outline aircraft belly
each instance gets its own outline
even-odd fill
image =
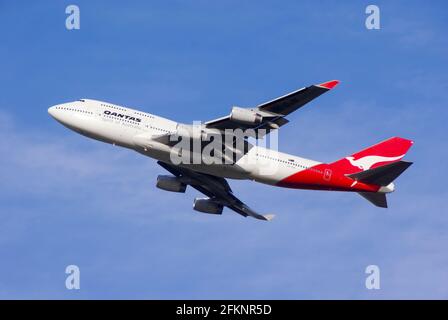
[[[218,164],[213,165],[213,164],[209,165],[199,164],[183,164],[181,166],[195,171],[216,176],[225,178],[236,179],[248,179],[249,177],[247,173],[239,168],[235,165]]]

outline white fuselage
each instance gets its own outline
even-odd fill
[[[87,99],[82,99],[77,101],[62,104],[51,107],[48,111],[52,117],[67,127],[87,137],[108,143],[128,148],[150,157],[164,162],[171,163],[170,153],[172,148],[168,145],[152,139],[164,134],[176,133],[181,124],[161,117],[137,110],[99,101]],[[179,164],[193,170],[225,178],[238,179],[248,179],[272,185],[276,184],[283,179],[296,173],[319,164],[319,162],[302,158],[258,146],[254,146],[234,164]]]

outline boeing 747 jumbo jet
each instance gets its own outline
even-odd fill
[[[268,133],[271,139],[277,129],[289,122],[285,117],[319,96],[335,87],[339,82],[335,80],[328,82],[303,88],[273,100],[251,108],[233,107],[230,114],[221,118],[203,123],[189,125],[179,123],[148,113],[105,102],[87,99],[51,106],[48,111],[51,116],[63,125],[76,132],[93,139],[134,150],[146,156],[156,159],[158,164],[168,171],[171,175],[158,175],[156,186],[167,191],[184,193],[188,185],[204,194],[207,198],[196,198],[192,208],[196,211],[213,214],[222,214],[223,207],[227,207],[245,217],[249,216],[263,220],[272,220],[273,214],[259,214],[241,201],[234,195],[226,179],[244,179],[281,187],[301,189],[356,192],[378,207],[387,207],[386,194],[394,191],[393,181],[413,163],[401,160],[414,142],[398,137],[392,137],[375,145],[331,163],[323,163],[283,153],[261,146],[257,142],[263,140]]]

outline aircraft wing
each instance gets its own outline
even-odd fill
[[[321,84],[305,87],[275,99],[259,105],[254,108],[245,108],[257,114],[262,119],[255,124],[238,122],[232,119],[232,114],[205,123],[207,128],[215,128],[220,130],[231,129],[235,129],[239,128],[243,130],[248,129],[265,129],[267,134],[270,130],[277,129],[281,126],[289,122],[285,117],[287,115],[295,111],[319,96],[335,87],[340,82],[336,80],[332,80]]]
[[[257,213],[237,198],[233,193],[226,179],[210,175],[197,172],[192,170],[169,164],[164,162],[158,161],[157,163],[175,176],[185,178],[184,181],[188,181],[188,184],[211,199],[223,205],[245,217],[250,216],[257,219],[269,221],[273,219],[274,215],[264,215]]]

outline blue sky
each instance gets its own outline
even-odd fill
[[[375,1],[381,11],[381,30],[367,30],[364,25],[367,2],[263,1],[135,1],[122,8],[119,1],[44,1],[24,3],[0,2],[0,27],[3,31],[0,49],[0,134],[0,298],[55,298],[59,299],[98,298],[151,298],[204,299],[210,298],[323,299],[448,298],[448,223],[446,173],[441,163],[448,157],[446,133],[448,74],[447,6],[445,1]],[[396,134],[416,141],[406,158],[416,163],[397,181],[397,191],[389,197],[390,209],[377,209],[356,194],[303,191],[276,188],[244,181],[229,181],[236,194],[256,210],[278,214],[270,224],[243,218],[229,211],[218,217],[193,212],[190,205],[197,192],[188,189],[186,195],[167,193],[155,188],[156,175],[165,173],[155,162],[136,153],[89,140],[67,130],[48,116],[47,107],[83,97],[106,100],[184,122],[212,119],[229,113],[231,105],[252,106],[303,86],[339,78],[341,85],[289,117],[291,122],[279,131],[280,150],[322,161],[332,161]],[[65,289],[65,266],[76,263],[81,270],[81,291]],[[65,30],[65,6],[77,3],[81,12],[81,30]],[[364,268],[373,263],[381,269],[381,290],[366,290]]]

